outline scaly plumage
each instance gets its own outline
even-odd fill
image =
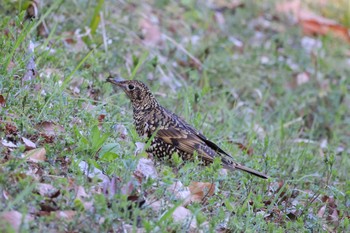
[[[160,105],[146,85],[140,81],[134,80],[126,80],[122,81],[109,77],[107,81],[122,88],[132,102],[134,123],[138,134],[147,138],[151,138],[154,132],[155,135],[147,152],[158,158],[165,159],[170,158],[175,151],[185,161],[193,160],[193,155],[196,150],[198,156],[205,165],[212,163],[214,158],[220,156],[223,167],[231,170],[238,169],[252,174],[262,178],[267,179],[267,175],[244,166],[238,163],[234,162],[232,156],[227,153],[214,143],[206,138],[206,137],[175,114]]]

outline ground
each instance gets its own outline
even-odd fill
[[[153,232],[232,232],[344,232],[349,231],[350,184],[349,175],[350,72],[349,43],[330,34],[321,36],[307,35],[293,17],[277,11],[273,1],[152,1],[37,1],[37,3],[5,1],[0,11],[3,16],[0,22],[1,33],[0,80],[0,153],[1,229],[29,232],[120,232],[124,231]],[[222,170],[219,160],[207,168],[200,167],[197,160],[186,164],[174,154],[171,163],[154,163],[144,151],[143,139],[138,136],[133,125],[131,105],[125,94],[104,81],[109,75],[141,80],[149,86],[161,104],[185,119],[235,157],[236,161],[268,174],[271,178],[264,180],[242,173]]]

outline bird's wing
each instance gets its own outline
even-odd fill
[[[177,119],[173,122],[179,127],[172,127],[164,128],[158,131],[157,136],[161,138],[166,142],[170,144],[174,144],[173,142],[179,141],[179,146],[174,145],[179,149],[192,154],[195,150],[202,156],[206,159],[212,161],[214,157],[218,155],[217,153],[227,156],[229,159],[233,159],[233,157],[220,148],[220,147],[211,141],[207,139],[204,135],[192,126],[187,123],[184,119],[164,108],[162,113],[168,118],[171,119]],[[222,157],[224,163],[226,163],[226,159]]]
[[[217,145],[211,141],[206,138],[203,134],[190,125],[185,121],[177,116],[175,117],[178,117],[178,123],[182,125],[183,129],[184,128],[191,133],[195,135],[206,144],[206,146],[210,147],[214,151],[229,157],[230,159],[234,159],[233,158],[230,154],[227,153],[223,150]]]
[[[193,154],[197,150],[198,155],[209,161],[213,161],[214,157],[217,155],[215,151],[209,147],[207,145],[198,135],[183,129],[179,129],[172,127],[167,128],[158,129],[156,136],[161,139],[165,142],[172,145],[180,150],[190,154]]]

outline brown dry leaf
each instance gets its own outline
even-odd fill
[[[6,134],[15,135],[19,134],[18,133],[18,130],[16,126],[12,123],[10,122],[6,122],[5,126],[5,130]],[[14,115],[10,116],[14,118],[15,117]]]
[[[63,126],[57,124],[49,121],[45,121],[38,123],[35,127],[43,133],[49,136],[54,136],[58,134],[59,133],[63,133],[65,132],[65,128],[64,130]]]
[[[338,225],[339,223],[339,210],[337,209],[337,205],[333,196],[329,196],[325,195],[320,199],[325,203],[319,210],[317,214],[317,216],[321,218],[325,218],[330,223]]]
[[[319,210],[317,214],[317,215],[319,218],[323,218],[324,215],[326,210],[326,205],[323,205]]]
[[[42,196],[46,197],[51,198],[57,197],[60,193],[60,190],[59,190],[50,184],[42,183],[38,183],[36,187],[36,191]]]
[[[215,184],[214,184],[207,182],[191,182],[190,186],[189,184],[189,189],[191,193],[191,201],[194,202],[201,202],[208,197],[212,196],[214,194],[215,188]]]
[[[162,37],[160,29],[158,24],[154,22],[152,22],[150,18],[142,18],[139,22],[139,27],[140,27],[143,38],[143,42],[147,45],[150,46],[154,46],[161,45],[162,43]]]
[[[37,163],[38,162],[42,162],[46,160],[46,149],[44,148],[39,148],[35,149],[28,151],[25,153],[25,157],[30,161]]]
[[[4,96],[0,94],[0,107],[5,107],[6,105],[6,101],[4,97],[2,97]]]
[[[35,142],[34,144],[31,140],[24,137],[22,137],[23,142],[25,145],[26,149],[35,149],[36,147]]]
[[[26,222],[33,220],[33,218],[29,216],[28,215],[23,218],[23,216],[20,212],[12,210],[13,211],[8,211],[0,213],[0,231],[3,232],[20,232],[20,227],[22,223],[22,219]]]
[[[106,115],[104,114],[100,114],[98,117],[99,126],[102,126],[104,120]]]
[[[27,9],[25,18],[26,20],[28,19],[30,20],[35,19],[39,19],[39,11],[40,1],[38,0],[34,0],[30,1]],[[49,31],[46,25],[44,20],[39,24],[37,28],[37,35],[42,37],[46,37],[49,35]]]
[[[297,19],[303,30],[304,34],[309,35],[323,35],[330,34],[334,36],[342,39],[350,43],[350,35],[348,29],[334,20],[329,19],[318,15],[310,10],[306,7],[302,5],[300,0],[295,0],[291,1],[287,1],[277,4],[276,7],[277,11],[283,13],[292,13],[295,18]]]
[[[241,143],[236,142],[233,144],[236,144],[241,151],[242,149],[242,151],[247,153],[248,155],[252,155],[254,151],[252,147],[248,147]]]

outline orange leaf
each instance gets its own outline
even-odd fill
[[[310,10],[306,7],[302,6],[300,0],[296,0],[292,1],[287,1],[277,4],[276,7],[277,11],[284,13],[291,13],[297,19],[303,30],[304,34],[309,35],[325,35],[329,34],[344,40],[350,43],[350,35],[348,29],[334,20],[323,17],[318,15]]]
[[[191,182],[191,184],[189,186],[190,191],[191,195],[191,201],[196,202],[200,202],[204,199],[208,197],[213,195],[215,190],[215,184],[214,184],[207,182]]]

